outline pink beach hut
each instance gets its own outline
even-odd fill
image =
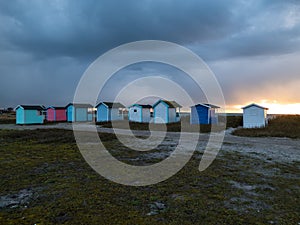
[[[54,107],[52,106],[47,108],[46,120],[49,121],[66,121],[67,119],[66,112],[66,108],[64,107]]]

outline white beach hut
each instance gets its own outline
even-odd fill
[[[253,103],[251,104],[246,106],[242,108],[243,110],[243,127],[246,128],[250,128],[265,127],[267,124],[267,112],[268,108],[263,107]]]
[[[154,123],[172,123],[180,121],[180,111],[181,105],[174,101],[169,101],[161,99],[160,99],[153,105]]]
[[[150,109],[151,111],[152,107],[151,105],[138,104],[134,104],[129,107],[128,117],[129,121],[145,123],[149,123],[151,118],[151,114]]]

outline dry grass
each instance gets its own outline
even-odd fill
[[[151,129],[154,130],[165,130],[167,125],[167,131],[172,132],[182,132],[180,131],[189,132],[194,132],[207,133],[211,132],[212,126],[203,124],[199,125],[191,125],[190,122],[190,118],[191,117],[187,116],[183,118],[182,118],[181,122],[166,124],[168,125],[160,124],[151,124]],[[222,124],[226,123],[226,128],[232,127],[235,128],[239,126],[242,126],[242,116],[233,116],[221,117],[220,115],[219,120],[219,125],[214,126],[214,131],[219,131],[224,130],[224,126]],[[127,129],[128,121],[117,121],[113,122],[113,124],[110,122],[98,122],[97,124],[107,128],[111,128],[113,126],[116,128]],[[145,123],[129,122],[129,126],[131,130],[149,130],[149,124]]]
[[[232,134],[240,136],[259,137],[283,137],[296,138],[300,138],[300,115],[285,115],[283,116],[279,116],[275,118],[270,120],[268,125],[264,128],[249,128],[245,129],[245,128],[235,130]]]
[[[203,124],[199,125],[192,125],[187,122],[183,121],[182,123],[180,122],[165,124],[151,124],[147,123],[129,122],[129,126],[131,130],[149,130],[151,126],[151,130],[160,131],[167,129],[168,132],[195,132],[206,133],[211,132],[212,126]],[[127,129],[128,127],[128,121],[117,121],[112,123],[110,122],[105,122],[97,123],[97,124],[107,128],[110,128],[115,127],[113,128]],[[224,129],[220,126],[216,126],[218,127],[215,127],[215,131],[219,131]]]
[[[14,124],[16,121],[16,116],[14,112],[10,113],[4,113],[0,114],[0,124]]]
[[[267,162],[237,153],[224,153],[218,157],[206,171],[199,173],[198,168],[201,153],[196,153],[187,165],[178,173],[169,179],[158,184],[144,187],[132,187],[120,185],[107,180],[92,170],[82,157],[75,143],[72,131],[60,130],[8,131],[0,130],[0,137],[0,175],[0,197],[10,196],[17,199],[21,190],[31,193],[30,197],[21,203],[0,208],[0,224],[126,224],[272,224],[298,224],[300,216],[299,163],[284,164]],[[128,163],[135,159],[134,154],[124,156],[125,148],[121,146],[115,137],[110,134],[100,134],[102,141],[116,151],[115,157],[122,158]],[[165,204],[166,208],[155,215],[148,215],[154,202],[161,202]],[[261,172],[256,170],[259,165]],[[270,176],[271,171],[274,175]]]

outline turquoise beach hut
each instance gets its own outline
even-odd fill
[[[93,106],[90,104],[83,104],[75,103],[71,103],[66,106],[67,114],[67,121],[70,122],[89,122],[93,120],[93,116],[94,110]]]
[[[19,125],[28,124],[43,124],[44,122],[45,117],[44,114],[45,108],[44,106],[36,105],[18,105],[16,108],[16,124],[21,124]]]

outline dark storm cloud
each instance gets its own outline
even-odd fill
[[[59,56],[79,57],[84,56],[93,57],[115,46],[132,41],[148,39],[158,39],[175,42],[186,45],[196,45],[204,51],[204,57],[213,58],[236,56],[270,54],[299,48],[299,40],[296,40],[300,32],[299,23],[291,27],[285,26],[281,20],[293,10],[298,14],[297,1],[237,1],[233,0],[227,1],[151,1],[147,0],[141,1],[87,1],[1,1],[0,5],[1,19],[1,47],[21,51],[29,52],[38,56],[48,57],[52,55]],[[214,54],[208,49],[215,49]]]
[[[209,62],[217,63],[232,58],[237,59],[251,57],[258,57],[297,53],[300,49],[300,6],[298,0],[250,1],[231,0],[203,1],[194,0],[184,1],[177,0],[155,1],[148,0],[134,1],[107,1],[91,0],[73,1],[69,0],[62,1],[16,0],[14,1],[0,1],[0,107],[14,105],[22,103],[62,104],[71,101],[77,83],[87,66],[98,56],[108,50],[121,44],[133,41],[149,39],[155,39],[175,42],[187,47]],[[226,77],[233,81],[235,76],[240,76],[243,71],[233,63],[239,60],[234,60],[232,64],[226,65]],[[121,84],[126,83],[128,78],[123,77],[115,82]],[[246,80],[251,79],[251,71],[244,75]],[[227,84],[226,93],[230,96],[231,87]],[[282,73],[278,74],[272,70],[273,76],[282,76]],[[295,79],[294,72],[291,79]],[[265,75],[260,75],[261,80]],[[223,68],[222,65],[215,68]]]
[[[206,42],[199,45],[192,45],[192,47],[207,60],[212,60],[236,57],[241,57],[271,55],[279,55],[288,53],[297,52],[300,50],[300,1],[279,1],[247,1],[234,9],[235,19],[243,23],[239,25],[239,29],[237,29],[229,35],[218,40]]]
[[[17,48],[20,50],[31,52],[39,56],[60,55],[65,55],[74,57],[97,54],[126,42],[147,39],[160,39],[170,41],[174,41],[182,44],[222,38],[235,30],[239,22],[233,21],[231,9],[234,5],[232,1],[202,2],[204,1],[184,1],[170,1],[75,1],[17,1],[2,1],[0,7],[2,15],[1,22],[5,28],[1,35],[10,43],[9,47]]]

